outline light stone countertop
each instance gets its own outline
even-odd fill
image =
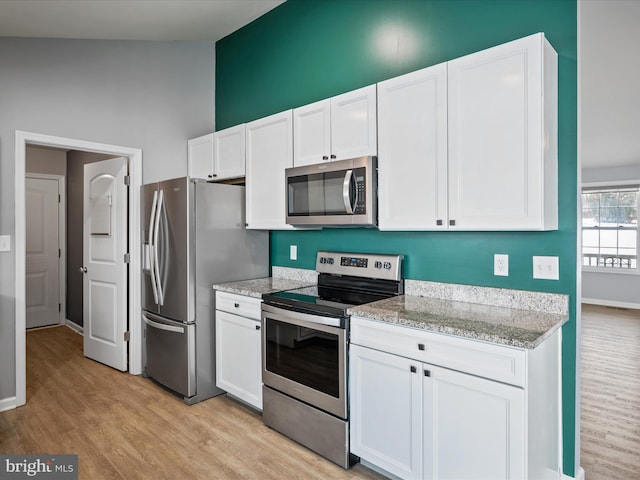
[[[412,295],[404,295],[351,308],[347,311],[352,315],[368,319],[419,329],[521,348],[532,349],[541,343],[568,320],[568,314],[526,310],[443,299],[432,298]]]
[[[402,326],[527,349],[533,349],[569,320],[567,295],[491,288],[413,280],[406,279],[404,295],[363,305],[351,307],[348,311],[351,315]],[[274,266],[271,277],[212,285],[215,290],[258,298],[264,294],[317,286],[317,272],[309,270]]]
[[[308,281],[295,280],[286,278],[268,277],[264,278],[241,281],[219,284],[214,284],[213,288],[218,291],[237,294],[257,298],[262,298],[262,295],[265,294],[311,286]]]
[[[317,272],[311,270],[274,266],[272,269],[272,277],[262,278],[218,284],[213,284],[213,289],[224,292],[237,294],[257,298],[262,298],[262,295],[282,291],[317,285]]]

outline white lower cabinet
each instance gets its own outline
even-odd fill
[[[411,367],[417,368],[418,363],[406,358],[351,344],[350,351],[350,440],[352,453],[388,472],[403,478],[422,478],[422,418],[423,414],[422,395],[422,377],[416,372],[412,372]]]
[[[525,478],[524,448],[525,400],[523,389],[511,386],[446,369],[422,364],[423,381],[423,424],[424,444],[423,479],[516,479]],[[423,372],[428,372],[431,376],[425,376]]]
[[[352,331],[350,351],[350,383],[351,451],[369,465],[402,479],[456,480],[461,479],[488,480],[559,478],[560,457],[559,400],[559,333],[555,334],[526,359],[535,368],[551,368],[543,375],[524,376],[524,387],[503,383],[423,361],[431,355],[443,364],[447,364],[447,357],[438,337],[448,340],[446,335],[428,334],[424,338],[413,328],[382,326],[383,342],[394,341],[390,331],[396,328],[415,343],[417,354],[407,347],[406,356],[380,351],[380,345],[361,345],[372,330],[366,328],[366,323],[379,323],[352,317]],[[456,345],[451,360],[459,365],[460,345]],[[506,350],[522,350],[496,345],[496,357]],[[471,347],[482,342],[467,340]],[[533,392],[527,386],[542,390]],[[465,340],[454,338],[454,343]]]
[[[261,336],[260,306],[261,300],[243,296],[221,292],[217,292],[216,298],[217,306],[215,322],[216,326],[216,385],[230,394],[256,408],[262,410]],[[230,313],[224,310],[230,310],[235,313]]]

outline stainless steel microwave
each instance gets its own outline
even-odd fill
[[[377,222],[377,159],[373,156],[363,157],[290,168],[285,170],[286,182],[286,223],[295,226],[375,226]]]

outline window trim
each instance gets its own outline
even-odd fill
[[[595,193],[595,191],[603,191],[608,189],[615,190],[620,190],[626,188],[640,188],[640,179],[636,180],[601,181],[595,182],[583,182],[579,192],[579,209],[580,249],[580,265],[583,272],[631,275],[640,275],[640,222],[637,227],[638,234],[637,239],[637,247],[638,257],[636,261],[636,267],[627,269],[590,266],[584,265],[583,244],[583,233],[584,229],[582,225],[583,205],[582,201],[584,193]],[[638,208],[640,214],[640,194]]]

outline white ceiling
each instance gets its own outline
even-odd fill
[[[595,167],[640,164],[640,55],[637,50],[640,43],[640,0],[579,0],[579,58],[581,134],[581,159],[583,167]],[[27,37],[142,40],[170,41],[174,40],[217,41],[281,4],[285,0],[0,0],[0,37]]]
[[[0,0],[0,37],[23,37],[168,41],[178,40],[195,41],[216,41],[226,36],[281,4],[285,0]]]

